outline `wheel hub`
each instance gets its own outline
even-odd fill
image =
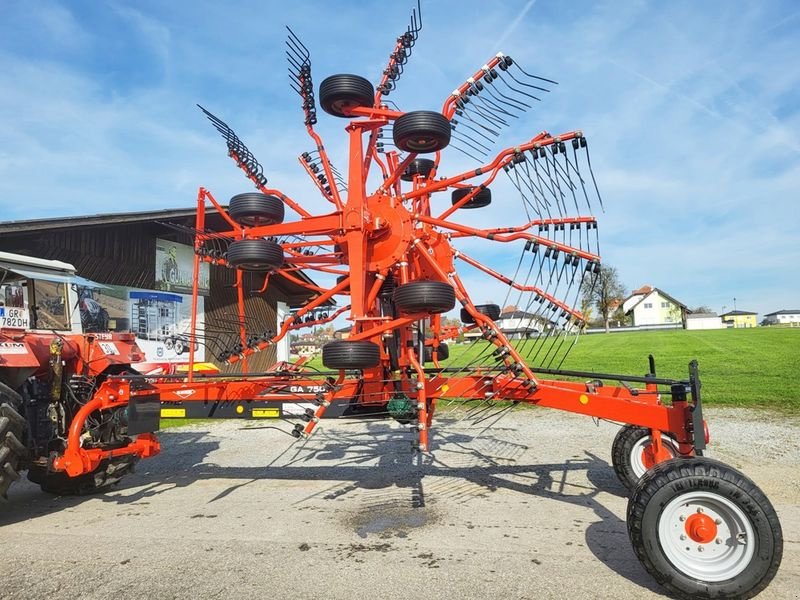
[[[685,522],[685,530],[688,536],[694,541],[703,544],[712,543],[716,538],[718,529],[716,524],[712,518],[703,513],[694,513],[687,518]]]

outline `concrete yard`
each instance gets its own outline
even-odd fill
[[[163,454],[145,462],[113,492],[89,498],[60,498],[46,495],[29,482],[12,485],[9,501],[0,505],[0,598],[315,598],[319,599],[434,598],[526,599],[551,598],[659,598],[661,590],[639,564],[630,547],[624,520],[627,498],[609,463],[615,426],[571,414],[520,408],[485,432],[488,421],[474,425],[454,413],[436,422],[435,449],[420,466],[413,462],[407,429],[390,421],[327,420],[305,445],[291,443],[286,423],[234,421],[207,423],[162,432]],[[800,420],[763,412],[727,409],[707,411],[713,443],[711,455],[741,469],[763,487],[781,516],[785,540],[783,566],[762,598],[800,598]]]

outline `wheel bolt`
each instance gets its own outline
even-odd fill
[[[680,536],[680,540],[685,540],[686,538],[686,536],[682,534]]]
[[[722,520],[718,518],[714,520],[715,524],[720,525],[722,522]]]
[[[718,545],[722,543],[722,540],[719,538],[718,537],[715,541],[716,544]]]
[[[702,508],[700,507],[698,507],[696,512],[702,514],[704,512]]]
[[[698,546],[698,552],[703,552],[704,550],[705,549],[701,546]]]
[[[679,518],[680,521],[682,522],[686,520],[686,517],[682,515],[680,515]]]

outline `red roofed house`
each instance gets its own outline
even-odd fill
[[[684,304],[660,289],[646,285],[634,291],[629,297],[624,300],[622,305],[624,313],[631,316],[632,325],[636,326],[677,324],[685,327],[688,310]]]

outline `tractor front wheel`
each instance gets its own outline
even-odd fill
[[[644,475],[629,501],[627,513],[628,532],[635,552],[645,568],[658,582],[678,598],[751,598],[764,589],[776,574],[782,558],[783,543],[781,527],[773,506],[755,483],[738,471],[718,461],[706,458],[672,459],[657,465]]]
[[[20,478],[19,471],[23,469],[28,455],[28,450],[24,444],[25,434],[28,424],[19,411],[22,404],[22,399],[19,394],[4,384],[0,383],[0,497],[5,497],[10,485]]]
[[[658,462],[653,452],[651,429],[629,425],[625,425],[618,432],[612,444],[612,464],[615,472],[620,481],[630,490],[634,489],[643,475]],[[662,432],[661,437],[662,448],[673,458],[680,456],[678,444],[676,440],[667,434]]]

